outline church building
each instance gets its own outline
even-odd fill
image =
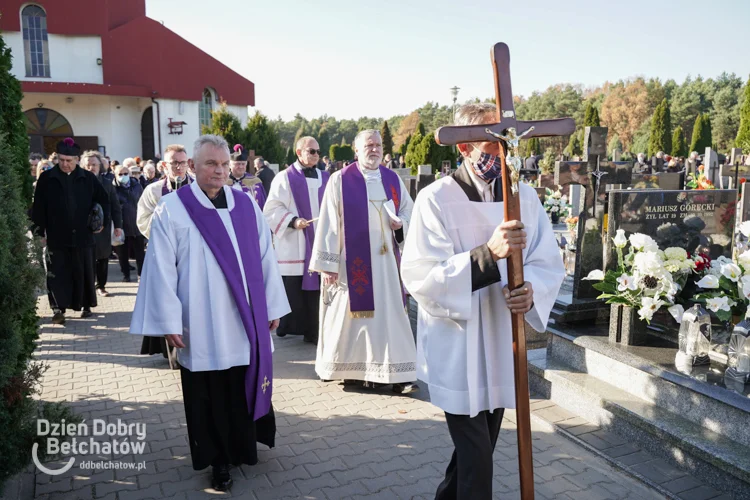
[[[0,34],[13,53],[12,72],[21,83],[24,94],[22,104],[32,151],[48,155],[61,138],[72,137],[85,149],[95,149],[119,161],[128,156],[153,157],[171,143],[184,143],[189,152],[203,125],[209,124],[211,111],[225,101],[229,111],[239,117],[244,127],[248,116],[248,106],[255,106],[254,84],[156,21],[147,17],[145,0],[43,0],[31,2],[20,0],[0,0]]]

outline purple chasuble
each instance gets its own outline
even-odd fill
[[[305,175],[293,165],[286,169],[292,193],[299,216],[306,220],[313,220],[308,189]],[[315,234],[313,224],[304,229],[306,246],[303,273],[302,286],[302,290],[311,291],[320,289],[320,284],[319,273],[310,271],[309,268],[312,250]],[[328,172],[318,170],[318,173],[321,177],[321,185],[318,191],[318,202],[320,207],[326,186],[330,176]]]
[[[245,378],[245,389],[248,411],[255,421],[270,412],[273,387],[273,370],[268,315],[256,217],[252,202],[244,195],[236,196],[230,188],[235,204],[230,215],[239,250],[247,284],[247,291],[250,299],[249,304],[243,284],[241,272],[231,240],[217,209],[204,207],[196,197],[192,189],[180,189],[176,192],[192,220],[220,266],[232,294],[250,344],[251,357]]]
[[[169,179],[168,177],[164,179],[162,188],[161,193],[162,191],[162,196],[164,196],[170,192],[172,191],[169,188]],[[186,175],[187,181],[182,184],[179,189],[188,185],[191,184],[192,181],[189,175]]]
[[[347,273],[351,316],[357,318],[374,318],[375,307],[374,300],[371,251],[369,228],[369,200],[366,183],[356,161],[342,170],[342,193],[344,224],[344,233],[347,267]],[[382,166],[379,167],[387,200],[393,200],[398,215],[400,207],[400,186],[398,174]],[[393,246],[398,268],[400,266],[400,252],[394,235]]]

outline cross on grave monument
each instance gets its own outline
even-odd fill
[[[575,122],[569,118],[535,121],[520,121],[516,119],[510,76],[510,58],[508,46],[499,42],[490,50],[494,72],[495,89],[498,123],[466,126],[450,126],[439,128],[435,133],[436,141],[442,145],[454,145],[462,143],[498,141],[506,157],[501,155],[504,217],[506,221],[521,219],[518,183],[520,178],[521,162],[518,143],[521,138],[570,135],[575,129]],[[523,314],[512,314],[512,324],[517,422],[517,433],[521,496],[522,500],[534,500],[534,483],[530,420],[530,408],[524,320]],[[508,288],[513,290],[523,285],[523,257],[519,250],[507,258]]]
[[[552,314],[554,322],[564,322],[587,321],[596,318],[600,310],[606,310],[604,302],[595,299],[601,293],[593,289],[591,281],[583,281],[590,271],[603,268],[603,242],[607,221],[605,201],[608,187],[614,185],[621,187],[629,187],[632,177],[632,164],[628,162],[608,162],[604,157],[607,131],[607,127],[587,127],[586,135],[588,139],[584,145],[584,157],[587,161],[557,161],[555,168],[555,183],[564,188],[578,186],[584,191],[578,202],[578,218],[578,232],[575,236],[575,271],[572,282],[572,292],[560,293]]]

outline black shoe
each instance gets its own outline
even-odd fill
[[[134,265],[129,265],[129,269],[132,271],[136,270],[136,267],[132,266]]]
[[[369,389],[379,389],[387,385],[389,385],[388,384],[365,381],[363,383],[363,387]]]
[[[64,325],[65,323],[65,317],[64,313],[60,312],[56,312],[58,313],[55,313],[52,319],[52,323],[58,325]]]
[[[229,490],[233,484],[233,481],[230,474],[228,465],[219,465],[213,466],[212,485],[213,489],[222,492],[230,491]]]
[[[304,336],[303,339],[304,342],[308,343],[312,343],[316,345],[318,341],[317,338],[307,337],[309,336]]]
[[[277,329],[276,333],[277,337],[283,338],[284,337],[288,334],[281,332],[280,333]]]
[[[128,283],[132,282],[131,281],[131,279],[129,275],[124,275],[123,278],[123,282]]]
[[[399,394],[407,394],[419,391],[419,386],[415,383],[400,383],[392,385],[392,392]]]
[[[91,310],[85,309],[82,312],[80,317],[83,318],[88,318],[92,316],[92,314]]]

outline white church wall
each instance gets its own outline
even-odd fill
[[[193,144],[200,134],[199,117],[199,101],[184,101],[169,99],[155,99],[159,103],[161,120],[160,127],[161,133],[162,151],[170,144],[181,144],[185,146],[189,156],[192,156],[192,148]],[[171,134],[168,125],[170,117],[174,123],[180,121],[187,122],[182,127],[182,135]],[[156,125],[157,116],[156,107],[154,107],[154,120]],[[158,129],[155,134],[158,143]]]
[[[36,81],[103,84],[103,66],[97,64],[97,59],[102,59],[102,51],[101,38],[97,36],[86,36],[48,35],[50,70],[50,78],[26,77],[26,71],[23,39],[21,32],[4,32],[3,37],[6,43],[10,47],[13,58],[11,71],[16,78],[23,81]]]
[[[141,118],[144,110],[151,105],[150,99],[142,98],[89,95],[76,95],[31,93],[25,95],[21,103],[24,111],[38,107],[51,109],[63,115],[69,121],[75,136],[96,136],[100,146],[105,146],[107,155],[120,161],[126,157],[140,155],[142,151],[141,130]],[[68,97],[74,98],[72,103],[65,102]]]

